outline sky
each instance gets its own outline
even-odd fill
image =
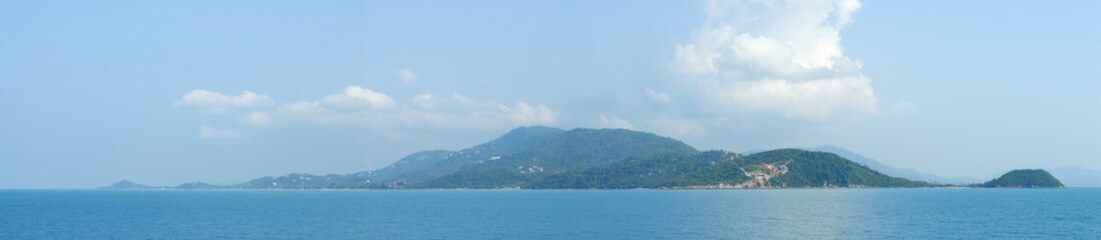
[[[515,127],[541,125],[563,128],[625,128],[677,138],[697,148],[740,151],[831,145],[845,148],[897,168],[910,168],[944,177],[983,178],[1012,169],[1074,166],[1101,171],[1101,13],[1099,1],[734,1],[215,1],[15,1],[0,1],[0,188],[94,188],[125,179],[148,185],[172,186],[193,181],[226,184],[291,173],[344,174],[381,168],[411,153],[424,150],[458,150],[494,139]]]

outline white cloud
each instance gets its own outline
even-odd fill
[[[555,112],[545,105],[517,102],[513,105],[506,105],[487,100],[477,101],[455,93],[441,97],[428,93],[416,95],[411,98],[410,107],[404,107],[385,94],[356,86],[350,86],[341,94],[328,95],[319,101],[303,101],[283,104],[270,114],[265,112],[247,116],[246,122],[285,122],[295,124],[352,124],[356,125],[401,127],[400,126],[461,129],[487,129],[528,125],[554,125],[557,121]],[[380,112],[376,109],[388,109]]]
[[[395,69],[394,72],[401,80],[404,84],[410,85],[414,84],[418,81],[418,77],[408,69]]]
[[[232,130],[226,129],[222,130],[206,125],[200,127],[198,135],[199,138],[208,139],[233,139],[242,138],[245,136],[239,132]]]
[[[513,126],[518,125],[555,125],[557,121],[554,111],[542,104],[532,105],[522,101],[510,106],[492,101],[477,101],[456,93],[452,93],[449,99],[432,98],[429,104],[437,108],[433,109],[432,114],[420,113],[424,115],[431,115],[438,119],[443,118],[458,122],[468,122],[472,124],[492,124]]]
[[[874,93],[869,86],[870,79],[862,76],[852,77],[831,78],[801,82],[778,80],[768,80],[737,83],[730,89],[726,90],[720,99],[742,109],[762,111],[774,111],[791,118],[799,118],[817,121],[824,121],[830,119],[839,111],[852,110],[863,112],[873,112],[877,109]]]
[[[486,104],[476,102],[462,95],[456,93],[452,93],[452,99],[456,101],[455,102],[460,104],[460,107],[471,108],[478,108],[486,106]],[[496,107],[498,105],[496,104],[491,102],[489,105]]]
[[[609,128],[620,129],[626,129],[633,130],[634,126],[628,122],[622,119],[617,117],[609,118],[603,115],[598,115],[599,118],[603,127]]]
[[[428,93],[413,96],[412,105],[422,109],[443,112],[470,112],[493,111],[504,111],[501,109],[511,109],[507,107],[492,101],[476,101],[460,94],[454,93],[443,96],[438,96]]]
[[[281,126],[301,124],[340,125],[356,125],[365,127],[430,129],[497,129],[528,125],[553,125],[557,123],[556,113],[550,108],[541,104],[530,104],[519,100],[511,105],[502,104],[489,100],[475,100],[456,93],[440,96],[426,93],[413,96],[408,105],[402,105],[386,94],[358,86],[347,86],[342,93],[327,95],[319,100],[285,103],[272,111],[255,110],[239,116],[239,122],[256,125],[276,125]],[[234,138],[244,136],[232,130],[220,130],[205,125],[200,132],[202,138]],[[252,96],[250,93],[242,96]]]
[[[249,123],[259,125],[263,125],[267,124],[271,122],[271,115],[263,111],[252,111],[245,117],[245,121]]]
[[[324,113],[325,109],[321,107],[319,103],[315,102],[306,102],[297,102],[284,104],[277,109],[276,112],[283,113],[309,114]]]
[[[340,94],[335,94],[327,96],[323,99],[324,103],[338,108],[353,109],[388,109],[397,106],[396,101],[389,96],[360,86],[349,86],[344,89],[344,93]]]
[[[657,92],[652,89],[646,87],[645,92],[650,98],[651,98],[658,101],[665,102],[670,102],[671,100],[667,93],[661,92]]]
[[[556,120],[553,111],[543,105],[532,106],[522,102],[517,102],[514,107],[510,108],[502,106],[501,111],[508,114],[515,124],[524,125],[552,125],[556,123]]]
[[[337,112],[331,111],[323,106],[320,102],[300,101],[299,102],[287,103],[283,104],[273,112],[272,117],[275,121],[286,124],[289,123],[323,123],[340,122],[333,116],[337,116]]]
[[[202,89],[196,89],[187,93],[174,103],[175,106],[185,106],[198,107],[205,113],[219,113],[226,112],[234,108],[250,108],[268,106],[273,104],[273,100],[269,96],[254,93],[249,91],[243,91],[242,95],[234,96],[228,96],[223,94]]]
[[[423,109],[431,109],[436,108],[438,104],[434,101],[434,97],[431,93],[421,94],[417,95],[412,99],[413,105]]]
[[[864,114],[877,112],[878,101],[869,79],[860,73],[861,65],[844,56],[839,31],[852,20],[851,14],[860,9],[860,2],[853,0],[830,1],[732,1],[708,1],[705,10],[708,15],[706,23],[694,30],[691,42],[676,46],[670,68],[681,76],[684,81],[696,87],[702,98],[722,109],[773,113],[789,117],[823,122],[841,113]]]

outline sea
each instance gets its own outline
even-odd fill
[[[1017,189],[918,188],[914,189],[771,189],[747,190],[262,190],[0,190],[0,239],[1101,239],[1101,188]]]

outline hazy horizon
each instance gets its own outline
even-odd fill
[[[722,149],[738,152],[783,148],[838,146],[890,166],[951,178],[984,178],[1012,169],[1078,167],[1101,171],[1101,14],[1101,1],[1077,1],[1044,3],[1025,1],[823,1],[803,2],[681,1],[515,2],[511,1],[323,2],[293,0],[259,3],[229,1],[0,1],[0,96],[0,188],[91,188],[125,180],[158,187],[196,181],[225,184],[292,173],[339,174],[378,169],[416,151],[458,150],[489,141],[516,127],[542,125],[558,128],[626,128],[675,138],[701,150]]]

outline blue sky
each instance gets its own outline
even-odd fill
[[[1098,1],[845,1],[799,2],[627,1],[471,2],[437,1],[366,2],[354,1],[2,1],[0,9],[0,188],[92,188],[125,179],[152,185],[175,185],[186,182],[234,183],[265,175],[348,173],[383,167],[409,153],[432,149],[456,150],[490,140],[518,126],[545,125],[563,128],[629,128],[674,137],[700,149],[750,150],[831,145],[846,148],[894,166],[950,177],[984,178],[1009,169],[1075,166],[1101,170],[1101,15]]]

